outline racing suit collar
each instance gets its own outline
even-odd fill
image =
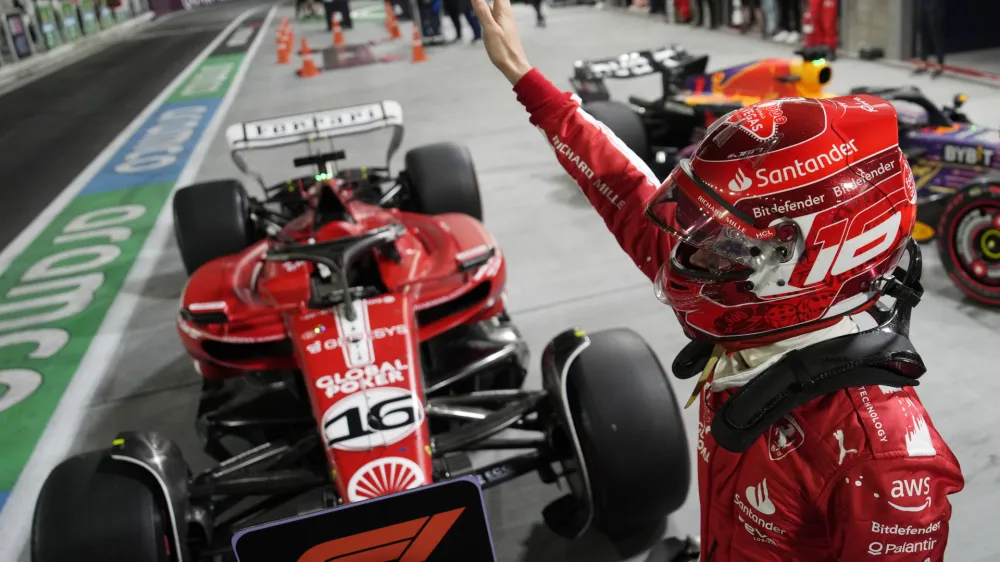
[[[725,354],[720,357],[714,369],[712,380],[709,384],[709,390],[717,392],[742,386],[768,368],[776,363],[789,352],[823,341],[850,334],[856,333],[861,330],[850,317],[844,317],[834,325],[811,332],[786,339],[775,343]]]

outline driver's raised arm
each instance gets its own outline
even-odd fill
[[[518,99],[528,109],[531,123],[541,129],[547,141],[554,149],[561,164],[576,181],[622,247],[649,278],[654,279],[661,265],[669,259],[669,237],[644,217],[644,203],[654,194],[660,183],[647,166],[601,123],[580,108],[579,100],[570,94],[561,91],[528,63],[518,34],[514,15],[509,0],[493,0],[492,8],[483,0],[474,0],[473,5],[483,27],[485,47],[491,61],[514,86]]]
[[[646,164],[604,125],[582,109],[576,96],[560,90],[536,69],[532,69],[516,81],[514,89],[518,99],[529,112],[531,123],[539,128],[554,150],[561,165],[576,181],[622,247],[649,278],[655,277],[661,263],[668,259],[667,251],[668,237],[649,224],[644,214],[644,204],[661,184]]]

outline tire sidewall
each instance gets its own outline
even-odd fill
[[[937,232],[937,244],[942,263],[948,275],[957,288],[970,298],[982,304],[990,306],[1000,306],[1000,286],[994,287],[985,286],[975,279],[965,268],[957,254],[958,230],[961,220],[976,208],[987,206],[1000,208],[1000,186],[989,184],[979,184],[960,191],[949,201],[940,219]]]

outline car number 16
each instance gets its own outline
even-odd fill
[[[383,387],[370,389],[350,395],[339,401],[329,408],[323,418],[323,428],[328,447],[348,451],[361,451],[401,441],[419,428],[424,418],[424,410],[420,401],[409,390],[396,387]]]

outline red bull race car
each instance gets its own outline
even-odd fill
[[[1000,129],[973,124],[961,109],[967,98],[963,94],[956,95],[951,106],[939,107],[914,86],[885,88],[856,87],[851,93],[868,93],[885,99],[896,106],[900,128],[899,141],[914,174],[918,198],[918,222],[912,235],[919,242],[936,241],[942,262],[951,280],[967,296],[983,304],[1000,307]]]
[[[584,103],[583,108],[607,126],[661,178],[666,177],[684,150],[699,140],[707,127],[719,117],[752,103],[786,97],[833,97],[823,90],[832,78],[832,69],[824,57],[825,49],[802,49],[800,59],[766,59],[707,72],[709,55],[693,55],[679,45],[653,50],[634,51],[609,59],[575,62],[571,86]],[[663,94],[654,101],[629,95],[627,104],[611,99],[605,79],[630,79],[660,74]]]
[[[405,170],[393,175],[388,164],[403,140],[402,108],[393,100],[232,125],[226,132],[238,167],[252,177],[244,151],[304,143],[311,149],[294,163],[316,172],[275,184],[260,181],[264,199],[251,198],[239,180],[195,184],[177,191],[173,203],[176,240],[188,277],[175,320],[181,342],[204,382],[195,426],[214,465],[195,472],[177,445],[159,432],[121,432],[108,448],[68,458],[51,472],[37,502],[31,545],[33,562],[155,562],[232,561],[232,536],[252,525],[407,491],[450,479],[474,476],[484,489],[532,472],[548,483],[566,482],[568,492],[544,509],[545,522],[559,534],[573,539],[592,526],[612,535],[655,525],[683,504],[690,482],[688,448],[677,402],[658,359],[640,336],[625,328],[589,334],[573,328],[553,338],[542,352],[542,389],[522,389],[530,353],[507,312],[505,255],[484,225],[477,176],[468,150],[446,142],[412,149],[405,154]],[[338,169],[346,154],[332,146],[334,139],[381,129],[392,131],[385,167]],[[476,464],[473,452],[486,450],[514,452],[499,462]],[[314,149],[318,141],[332,145],[325,153]],[[644,481],[642,494],[633,493],[636,480]]]

